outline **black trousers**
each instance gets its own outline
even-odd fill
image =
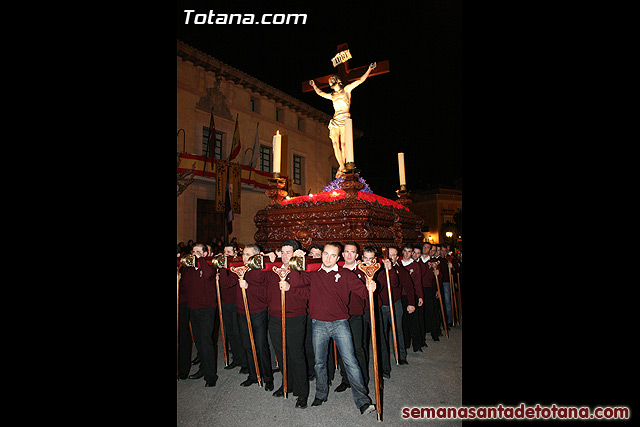
[[[217,314],[217,306],[216,308],[194,309],[190,309],[190,317],[193,335],[196,346],[201,363],[200,368],[204,375],[205,382],[214,382],[218,379],[217,372],[217,349],[213,337],[215,321]]]
[[[366,368],[362,370],[363,372],[363,378],[368,390],[368,382],[370,377],[369,368],[369,362],[373,357],[371,353],[373,350],[371,336],[372,332],[371,323],[370,310],[365,309],[363,316],[363,347],[365,355],[365,364]],[[383,355],[385,351],[388,356],[388,344],[386,338],[382,336],[381,332],[382,328],[381,308],[377,308],[374,315],[375,317],[376,339],[377,347],[378,370],[381,374],[383,371]],[[380,380],[382,385],[383,379],[380,374]],[[390,369],[386,372],[389,373]]]
[[[436,306],[437,302],[435,296],[435,287],[423,287],[424,297],[424,305],[423,305],[425,317],[425,331],[431,334],[432,339],[436,339],[438,337],[439,327],[437,321],[437,316],[438,312]]]
[[[250,315],[255,346],[262,382],[273,382],[270,353],[267,335],[267,310]],[[240,334],[243,347],[246,353],[249,370],[249,379],[257,382],[257,374],[254,362],[246,315],[238,313]]]
[[[417,311],[417,297],[416,300],[416,311],[410,314],[405,311],[408,305],[408,299],[406,295],[402,295],[401,299],[403,307],[402,328],[404,336],[404,344],[406,349],[410,348],[413,342],[413,348],[416,352],[420,348],[423,340],[420,338],[419,321],[419,317]]]
[[[179,304],[178,323],[178,372],[180,376],[185,376],[189,374],[191,366],[191,354],[192,346],[191,333],[189,327],[190,310],[189,310],[187,301]]]
[[[225,340],[229,343],[233,357],[233,361],[243,368],[248,367],[247,362],[247,355],[242,345],[242,341],[240,336],[238,319],[239,315],[235,304],[226,304],[222,303],[222,310],[225,335]]]
[[[364,326],[363,315],[352,315],[348,320],[352,336],[355,356],[361,371],[364,385],[368,388],[369,377],[368,370],[368,365],[364,347]],[[342,383],[349,384],[347,373],[343,365],[342,359],[338,352],[338,361],[340,368],[341,379]]]
[[[305,338],[307,315],[295,317],[286,318],[287,375],[288,391],[292,390],[294,395],[303,398],[308,398],[309,390],[309,385],[307,365],[305,354]],[[272,343],[282,372],[282,331],[281,318],[269,316],[268,328]]]

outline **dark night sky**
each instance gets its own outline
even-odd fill
[[[454,186],[462,176],[462,49],[461,6],[459,1],[436,1],[421,3],[419,9],[410,5],[394,5],[393,12],[379,7],[359,7],[351,4],[322,2],[322,7],[300,5],[287,7],[256,2],[239,2],[218,7],[212,2],[178,1],[176,38],[331,115],[333,111],[331,103],[312,92],[302,93],[301,82],[335,72],[329,60],[335,55],[337,44],[348,43],[353,58],[349,62],[351,69],[374,61],[389,60],[391,73],[371,77],[353,92],[351,110],[354,127],[364,132],[364,136],[354,141],[356,165],[375,193],[392,198],[399,187],[397,153],[404,150],[408,190],[415,191],[439,184]],[[185,24],[185,9],[193,9],[197,13],[255,13],[258,21],[262,13],[307,13],[306,25],[207,25]]]

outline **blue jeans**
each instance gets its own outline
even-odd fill
[[[452,310],[450,290],[450,282],[443,282],[442,285],[444,294],[445,312],[446,310],[447,322],[448,324],[452,323],[453,319],[452,314]]]
[[[331,336],[335,342],[338,350],[341,356],[351,388],[355,405],[359,408],[365,404],[372,404],[371,400],[367,394],[364,384],[362,375],[355,356],[351,333],[347,319],[332,321],[323,321],[312,319],[312,338],[315,356],[316,388],[315,398],[323,400],[327,400],[329,388],[326,362],[329,343]]]

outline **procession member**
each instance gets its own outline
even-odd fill
[[[368,299],[366,300],[363,317],[363,346],[365,351],[367,371],[369,366],[370,354],[369,352],[372,332],[376,331],[377,357],[373,359],[378,361],[378,371],[383,371],[383,378],[390,378],[389,372],[385,373],[381,366],[382,362],[382,353],[388,354],[388,343],[386,339],[379,339],[382,322],[381,316],[382,298],[382,290],[387,290],[387,282],[386,275],[383,270],[387,268],[391,269],[391,263],[388,259],[381,263],[384,268],[380,269],[374,274],[373,279],[376,284],[376,291],[374,294],[374,299],[376,307],[373,308],[375,321],[376,324],[372,328],[371,321],[371,307]],[[377,262],[375,251],[374,247],[368,246],[363,250],[362,263],[365,265],[371,265]],[[366,284],[366,277],[359,276]]]
[[[437,320],[436,295],[437,291],[435,284],[434,271],[429,266],[428,262],[431,258],[430,254],[431,250],[431,244],[427,242],[422,245],[422,253],[418,260],[423,266],[423,273],[422,277],[424,301],[425,327],[425,331],[431,335],[433,341],[439,341],[439,328]]]
[[[321,245],[317,244],[313,244],[309,247],[308,254],[311,258],[321,258],[321,255],[323,247]]]
[[[309,384],[304,347],[307,313],[307,307],[308,295],[297,293],[285,293],[285,320],[287,375],[287,387],[297,398],[295,408],[306,408],[309,391]],[[283,361],[282,324],[282,315],[280,277],[272,270],[269,276],[267,292],[267,300],[269,311],[268,329],[278,361]],[[296,251],[296,256],[305,255],[299,248],[298,243],[294,240],[285,240],[281,246],[281,254],[282,264],[276,267],[283,268],[288,268],[289,262]],[[299,280],[299,272],[291,270],[284,281],[289,282]],[[284,394],[282,384],[272,395],[281,398]]]
[[[382,371],[384,378],[390,378],[391,367],[390,360],[390,353],[394,344],[391,322],[391,314],[387,278],[387,274],[381,269],[376,274],[374,278],[377,284],[377,289],[380,305],[378,324],[380,325],[376,329],[380,338],[380,347]],[[388,272],[389,281],[391,286],[393,302],[397,302],[397,308],[394,304],[394,317],[402,316],[401,295],[397,274],[392,267],[392,262],[388,259],[383,260],[384,267]],[[366,264],[376,262],[376,251],[374,247],[370,246],[364,246],[362,260]],[[400,330],[400,324],[396,323],[396,331]],[[368,343],[364,346],[368,350]]]
[[[307,315],[307,323],[305,339],[305,349],[309,376],[308,377],[310,382],[316,378],[315,373],[315,361],[312,337],[312,321],[311,316]],[[333,345],[331,341],[328,345],[327,362],[328,385],[331,385],[335,375],[336,366],[333,362],[335,358]],[[312,258],[317,259],[321,258],[323,246],[316,244],[312,244],[309,248],[308,254]],[[309,313],[308,303],[307,305],[307,314]]]
[[[375,407],[367,393],[354,352],[351,334],[348,324],[349,312],[348,313],[349,294],[353,293],[364,299],[368,297],[368,290],[375,291],[376,283],[371,281],[365,285],[360,281],[354,273],[337,265],[340,255],[340,244],[332,241],[324,246],[322,256],[322,265],[318,271],[308,272],[301,272],[301,285],[291,289],[299,292],[303,286],[309,286],[309,303],[315,356],[316,392],[312,406],[318,406],[327,401],[329,390],[327,380],[327,354],[329,339],[333,338],[342,357],[344,366],[350,383],[354,402],[362,414],[374,411]]]
[[[452,304],[451,300],[450,283],[449,271],[448,264],[449,262],[446,258],[448,251],[447,246],[443,245],[440,245],[439,250],[439,258],[437,258],[440,262],[440,272],[442,276],[441,283],[442,287],[442,291],[444,294],[444,298],[445,308],[447,320],[447,324],[449,328],[453,326]]]
[[[272,391],[274,387],[270,353],[267,335],[267,285],[268,281],[267,271],[251,269],[245,273],[244,279],[239,279],[236,295],[236,301],[243,301],[241,289],[245,289],[251,322],[254,341],[261,377],[264,382],[266,391]],[[237,308],[239,315],[240,334],[247,358],[249,369],[249,376],[241,385],[246,387],[258,383],[256,367],[254,362],[244,304],[237,303]],[[242,258],[246,266],[250,257],[260,253],[260,248],[254,244],[249,244],[244,248]]]
[[[368,306],[368,296],[364,299],[351,292],[348,306],[349,316],[348,322],[351,333],[355,356],[361,371],[365,387],[368,389],[369,376],[368,373],[368,359],[364,345],[364,313],[365,306]],[[365,283],[364,274],[357,269],[357,260],[359,256],[359,248],[357,243],[351,241],[344,244],[342,255],[344,262],[343,268],[348,269],[358,276],[363,283]],[[338,353],[338,360],[340,368],[341,382],[334,391],[339,392],[345,391],[350,385],[347,373],[344,368],[341,355]]]
[[[411,244],[405,244],[403,247],[403,257],[400,263],[409,274],[413,288],[413,292],[417,301],[416,307],[423,306],[423,294],[421,280],[421,276],[422,270],[414,262],[412,256],[413,248]],[[421,346],[423,340],[420,337],[420,330],[418,313],[414,311],[405,317],[405,322],[407,335],[405,335],[405,345],[408,349],[412,343],[414,352],[422,351]]]
[[[185,288],[193,336],[200,360],[200,371],[189,378],[197,379],[204,376],[205,382],[205,387],[211,387],[216,385],[217,377],[217,353],[213,338],[215,320],[217,315],[217,299],[215,283],[215,269],[206,262],[203,257],[207,256],[206,245],[197,242],[193,247],[193,253],[196,258],[195,267],[183,267],[181,274],[181,287]]]
[[[445,316],[443,312],[444,303],[442,301],[443,296],[441,291],[442,287],[442,274],[440,266],[439,264],[436,268],[438,272],[437,279],[434,274],[435,285],[434,286],[436,302],[436,321],[438,329],[438,336],[443,336],[446,325],[445,327],[443,320]],[[429,254],[430,256],[429,262],[431,266],[435,262],[440,260],[439,256],[440,248],[439,244],[432,244]],[[431,269],[432,274],[435,272]]]
[[[185,286],[180,282],[181,278],[181,273],[178,271],[178,329],[178,379],[187,379],[191,368],[191,354],[192,346],[191,335],[189,327],[189,310]],[[189,267],[181,267],[185,269]],[[178,252],[178,257],[181,255]],[[181,242],[184,247],[183,242]]]
[[[422,253],[422,245],[414,244],[412,247],[412,251],[411,256],[415,263],[420,270],[419,274],[420,276],[420,286],[422,293],[423,304],[418,306],[416,311],[418,314],[418,323],[419,327],[420,347],[427,347],[427,344],[425,340],[426,330],[426,323],[425,318],[426,316],[424,304],[424,298],[425,300],[424,292],[423,277],[426,270],[426,266],[418,261]],[[419,284],[413,283],[417,286]]]
[[[229,365],[223,368],[228,370],[240,366],[240,373],[248,374],[248,367],[247,356],[242,344],[239,329],[239,324],[238,305],[243,305],[242,300],[236,301],[238,284],[238,276],[227,269],[224,268],[219,270],[219,281],[222,304],[222,310],[225,335],[230,344],[231,351],[233,355],[233,360]],[[235,257],[237,252],[237,246],[233,243],[226,243],[223,248],[223,255],[229,257]]]
[[[399,262],[398,248],[394,247],[389,247],[389,257],[391,261],[398,278],[400,293],[400,304],[396,301],[394,295],[394,314],[396,314],[396,326],[398,343],[399,365],[408,364],[406,360],[406,350],[404,338],[404,330],[406,327],[405,317],[415,311],[415,295],[413,291],[413,283],[409,274]]]

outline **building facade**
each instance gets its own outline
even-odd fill
[[[217,203],[217,174],[230,155],[235,128],[237,124],[241,145],[239,153],[232,163],[240,171],[239,188],[229,188],[233,200],[235,192],[239,192],[239,204],[233,215],[232,232],[228,238],[236,237],[243,244],[253,243],[256,229],[253,219],[256,212],[271,202],[264,192],[269,188],[267,179],[272,177],[273,160],[272,139],[278,130],[282,136],[282,152],[281,177],[286,177],[289,195],[296,195],[321,192],[324,186],[333,180],[337,164],[328,134],[327,123],[332,117],[295,98],[178,40],[177,45],[177,150],[179,154],[178,173],[190,170],[194,166],[195,179],[177,199],[177,241],[205,241],[223,236],[226,223],[221,203]],[[210,125],[212,112],[214,126]]]
[[[413,202],[410,206],[411,210],[423,218],[424,222],[423,231],[425,242],[438,243],[443,243],[446,238],[440,235],[442,225],[447,222],[455,223],[453,218],[454,214],[462,210],[462,190],[439,187],[434,189],[412,193],[411,197]],[[459,241],[458,236],[452,236],[455,242]]]

